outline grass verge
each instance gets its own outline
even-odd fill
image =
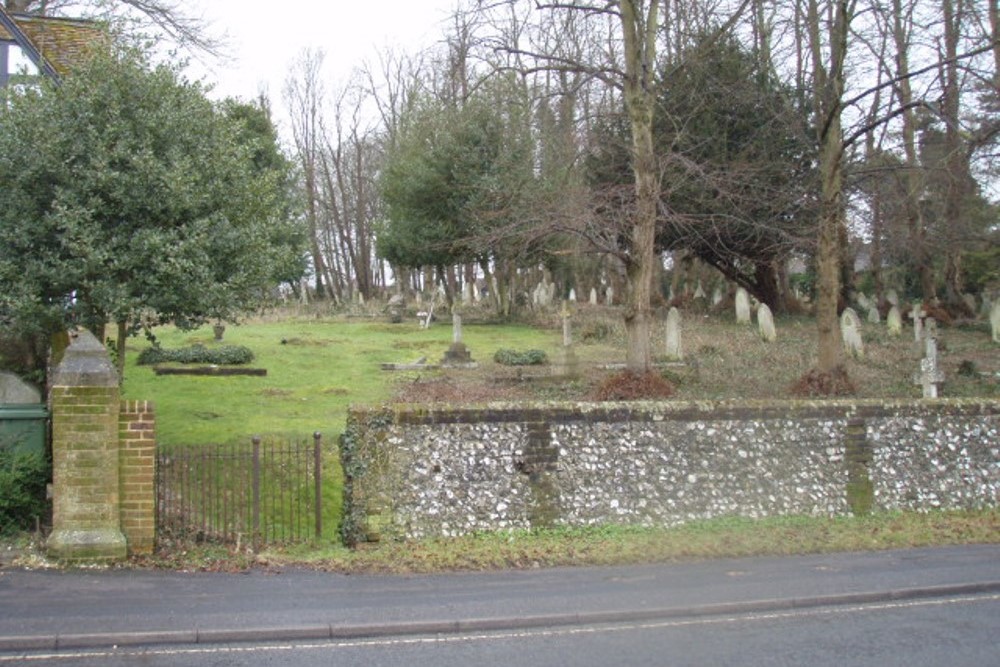
[[[183,569],[236,571],[253,567],[301,566],[334,572],[400,574],[569,566],[601,566],[757,556],[780,556],[849,551],[865,551],[1000,542],[1000,509],[970,511],[878,514],[862,517],[780,517],[761,519],[726,518],[696,522],[673,528],[649,528],[613,526],[481,534],[463,537],[380,544],[352,551],[334,544],[271,548],[256,555],[219,546],[203,546],[163,550],[153,557],[133,560],[132,565]]]

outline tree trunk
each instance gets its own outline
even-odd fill
[[[632,166],[635,180],[636,202],[635,218],[632,222],[629,252],[626,268],[626,304],[624,316],[627,338],[626,367],[629,371],[643,373],[652,367],[650,336],[653,317],[650,305],[655,253],[655,225],[660,192],[660,184],[653,141],[654,92],[652,88],[652,78],[656,63],[655,52],[658,27],[658,0],[650,0],[648,7],[643,0],[620,0],[619,7],[623,29],[626,70],[624,97],[632,132]]]
[[[815,119],[819,151],[819,166],[821,182],[820,214],[816,260],[817,270],[817,296],[816,313],[818,337],[818,372],[829,374],[842,364],[843,354],[838,318],[841,233],[845,220],[842,186],[842,164],[843,142],[841,120],[841,105],[844,88],[844,65],[850,20],[847,0],[836,0],[834,19],[829,25],[829,65],[824,63],[821,33],[821,20],[817,0],[810,0],[808,16],[815,89]]]

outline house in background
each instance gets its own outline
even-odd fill
[[[10,12],[0,4],[0,87],[4,87],[12,81],[34,78],[41,74],[57,80],[68,72],[74,63],[80,61],[95,44],[106,43],[109,38],[103,24],[88,20],[44,16]]]

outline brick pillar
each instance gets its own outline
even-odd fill
[[[52,423],[53,489],[53,531],[47,542],[49,555],[60,560],[79,561],[103,561],[120,559],[126,557],[126,539],[120,528],[119,473],[119,423],[120,401],[117,374],[104,347],[91,333],[82,331],[72,339],[52,377],[50,396]]]
[[[149,554],[153,551],[155,535],[155,426],[153,404],[147,401],[122,401],[119,418],[120,474],[120,504],[121,528],[127,540],[129,554]]]

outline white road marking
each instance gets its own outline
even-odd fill
[[[276,652],[295,650],[321,650],[333,648],[354,648],[466,643],[470,642],[601,634],[631,631],[778,620],[797,618],[841,615],[862,612],[887,611],[912,608],[955,605],[999,601],[1000,594],[992,594],[897,602],[877,603],[835,607],[818,608],[717,617],[708,617],[598,626],[553,628],[503,632],[412,637],[348,640],[330,640],[297,644],[268,644],[233,646],[213,646],[185,648],[167,648],[65,652],[0,656],[0,664],[18,661],[75,660],[86,658],[120,658],[124,657],[229,654],[239,654],[260,651]]]

